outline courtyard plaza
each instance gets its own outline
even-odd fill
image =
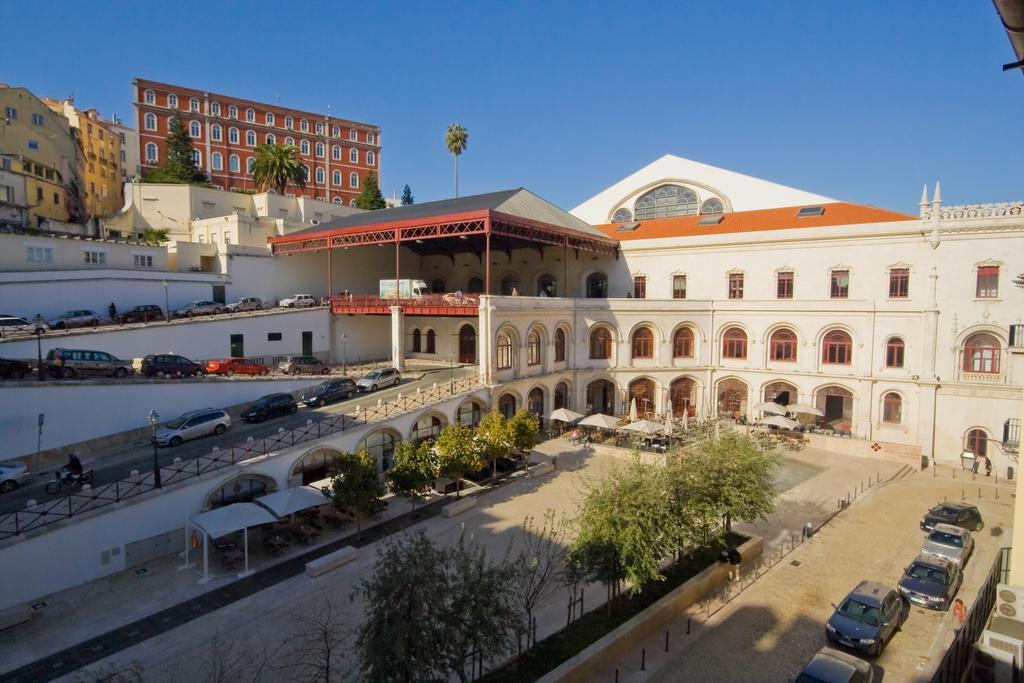
[[[328,600],[341,607],[347,626],[356,627],[363,613],[360,597],[350,598],[362,579],[371,576],[377,541],[363,548],[355,562],[313,580],[300,574],[192,620],[111,655],[107,660],[121,665],[134,661],[141,663],[147,680],[192,680],[200,673],[196,668],[216,641],[229,644],[233,654],[257,660],[256,654],[270,650],[295,621],[295,615],[313,613]],[[36,619],[10,632],[0,646],[0,656],[6,672],[230,583],[236,574],[217,569],[223,577],[200,586],[197,572],[177,570],[182,560],[177,554],[146,564],[144,573],[131,570],[47,597]],[[631,457],[630,451],[600,446],[574,447],[562,438],[541,443],[534,453],[534,461],[556,460],[556,472],[539,478],[522,477],[494,490],[481,492],[480,506],[455,518],[431,516],[418,523],[437,544],[452,544],[463,531],[485,545],[494,558],[501,557],[517,535],[525,517],[540,518],[546,508],[567,516],[573,514],[589,482],[613,465]],[[906,469],[902,462],[845,456],[809,449],[784,454],[778,485],[780,496],[776,511],[766,520],[738,528],[764,536],[767,546],[775,546],[799,531],[805,521],[819,522],[834,511],[837,499],[847,494],[852,483],[878,476],[886,479]],[[559,589],[538,612],[539,639],[565,626],[565,591]],[[257,550],[251,562],[256,570],[292,558],[304,548],[294,548],[278,558],[261,557]],[[604,587],[594,584],[584,589],[588,611],[604,603]],[[393,518],[408,510],[406,500],[393,498],[386,517]],[[326,534],[319,541],[325,543],[355,531],[350,528],[335,535]],[[912,504],[921,509],[931,503],[929,497]],[[287,681],[286,670],[272,675]]]

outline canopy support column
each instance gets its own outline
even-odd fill
[[[328,287],[328,303],[330,300],[333,295],[333,250],[328,247],[327,252]]]
[[[491,232],[491,223],[489,217],[485,221],[485,290],[484,294],[489,296],[490,292],[491,277],[490,273]]]
[[[569,297],[570,295],[568,276],[568,236],[563,239],[562,259],[563,263],[563,276],[562,297]]]
[[[403,309],[400,305],[390,306],[391,316],[391,352],[393,367],[400,372],[405,371],[404,360],[404,316]]]
[[[208,541],[209,537],[208,533],[203,529],[203,575],[199,582],[201,584],[205,584],[210,580],[209,573]]]
[[[246,527],[243,532],[244,544],[244,568],[243,573],[239,574],[239,578],[247,576],[252,573],[249,568],[248,539],[248,527]]]

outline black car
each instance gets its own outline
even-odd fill
[[[156,305],[151,304],[136,306],[128,310],[121,312],[117,315],[117,320],[122,324],[139,322],[160,321],[164,320],[164,314],[162,308]]]
[[[878,656],[909,616],[909,606],[897,590],[876,582],[861,581],[839,605],[833,605],[835,611],[826,624],[825,634],[829,643],[862,653],[870,657]]]
[[[927,512],[920,522],[920,529],[930,532],[937,523],[950,524],[971,531],[979,531],[985,526],[977,506],[960,502],[952,502],[950,503],[940,503]]]
[[[32,367],[27,363],[20,360],[0,358],[0,376],[4,379],[20,379],[32,372]]]
[[[949,608],[962,582],[962,576],[959,566],[938,557],[922,555],[918,557],[907,567],[897,588],[905,599],[913,603],[930,609],[945,610]]]
[[[302,402],[309,407],[317,407],[325,405],[341,400],[351,398],[359,391],[353,379],[347,378],[339,378],[326,381],[307,391],[302,396]]]
[[[264,396],[258,399],[240,414],[242,419],[248,422],[258,422],[281,415],[297,413],[298,407],[297,402],[291,394],[285,393],[277,393]]]
[[[141,366],[141,374],[147,377],[162,376],[174,377],[197,376],[203,376],[206,371],[203,365],[176,354],[152,354],[144,357]]]

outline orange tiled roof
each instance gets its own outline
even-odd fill
[[[622,241],[722,234],[849,225],[895,221],[916,220],[916,216],[870,206],[841,202],[820,204],[825,209],[822,215],[797,218],[799,206],[725,213],[721,223],[710,225],[698,225],[698,221],[706,217],[701,215],[643,220],[633,231],[619,231],[620,223],[594,226],[607,235]]]

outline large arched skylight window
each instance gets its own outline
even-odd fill
[[[666,184],[657,187],[638,198],[634,207],[634,220],[640,220],[697,214],[699,204],[697,195],[693,190],[677,185]]]
[[[632,221],[632,215],[628,208],[618,208],[614,213],[612,217],[612,222],[617,223],[624,223]]]
[[[719,214],[724,212],[724,204],[719,198],[711,198],[704,201],[701,206],[700,211],[701,214]]]

